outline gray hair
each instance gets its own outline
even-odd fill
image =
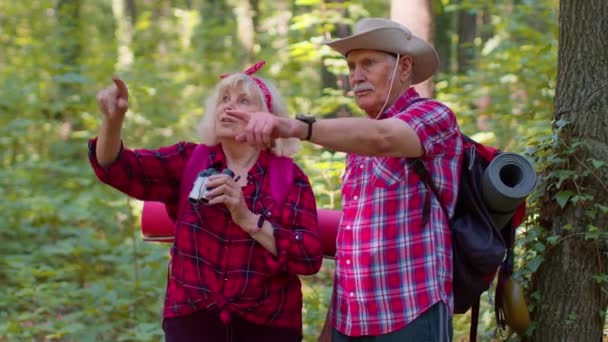
[[[201,143],[211,146],[216,145],[218,142],[215,132],[215,112],[218,106],[221,96],[227,89],[236,88],[242,89],[246,94],[257,101],[261,106],[260,110],[265,111],[269,111],[263,94],[259,87],[251,77],[242,73],[236,73],[222,79],[216,86],[211,96],[209,96],[205,102],[205,114],[201,120],[198,127],[198,131]],[[300,141],[295,138],[287,138],[289,139],[277,138],[274,142],[271,152],[278,156],[291,156],[298,152],[300,145]],[[281,117],[289,117],[286,106],[275,85],[266,80],[256,76],[261,81],[266,85],[270,94],[272,101],[272,114]]]

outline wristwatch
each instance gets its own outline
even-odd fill
[[[312,128],[313,124],[316,120],[315,116],[303,114],[298,113],[295,118],[300,121],[305,122],[308,126],[308,130],[306,138],[303,140],[310,140],[310,139],[312,135]]]

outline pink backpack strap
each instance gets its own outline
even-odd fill
[[[180,190],[178,206],[172,205],[165,205],[165,208],[170,218],[175,222],[185,203],[186,195],[189,191],[199,171],[207,168],[209,152],[209,146],[202,144],[198,144],[193,151],[185,166],[180,183]]]
[[[269,169],[268,171],[271,184],[270,183],[273,198],[278,205],[282,207],[285,202],[292,185],[293,179],[293,160],[288,157],[279,157],[272,154],[269,163]]]
[[[186,164],[180,184],[179,206],[165,205],[166,210],[170,218],[175,222],[179,214],[179,211],[184,208],[186,196],[190,189],[198,172],[207,168],[209,152],[209,147],[203,144],[198,144]],[[272,155],[270,157],[268,175],[270,179],[272,195],[275,202],[282,207],[285,202],[292,185],[293,179],[293,159],[286,157],[280,157]]]
[[[198,144],[195,148],[186,165],[180,183],[180,199],[185,198],[182,194],[188,193],[198,173],[202,170],[207,168],[209,153],[210,150],[208,146],[203,144]]]

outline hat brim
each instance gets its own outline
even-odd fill
[[[344,56],[354,50],[375,50],[404,55],[411,55],[414,61],[413,66],[413,71],[412,84],[420,83],[431,77],[437,69],[439,64],[439,59],[436,50],[429,44],[423,40],[415,36],[408,37],[404,31],[393,27],[386,27],[372,30],[340,39],[324,42],[329,46]],[[395,42],[405,42],[400,44]]]

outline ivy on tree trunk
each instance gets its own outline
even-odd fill
[[[607,173],[605,163],[608,159],[608,69],[608,40],[606,34],[608,27],[608,3],[604,0],[561,0],[560,5],[559,22],[560,28],[558,62],[558,75],[555,99],[555,115],[557,141],[553,153],[562,157],[563,162],[551,165],[547,171],[548,177],[564,170],[573,171],[571,177],[560,183],[557,177],[552,178],[542,203],[540,221],[549,236],[557,237],[559,241],[555,245],[548,247],[543,262],[534,274],[531,291],[534,304],[533,319],[536,325],[531,337],[531,341],[601,341],[608,302],[608,244],[606,239],[608,228],[608,213],[604,205],[608,202]]]

